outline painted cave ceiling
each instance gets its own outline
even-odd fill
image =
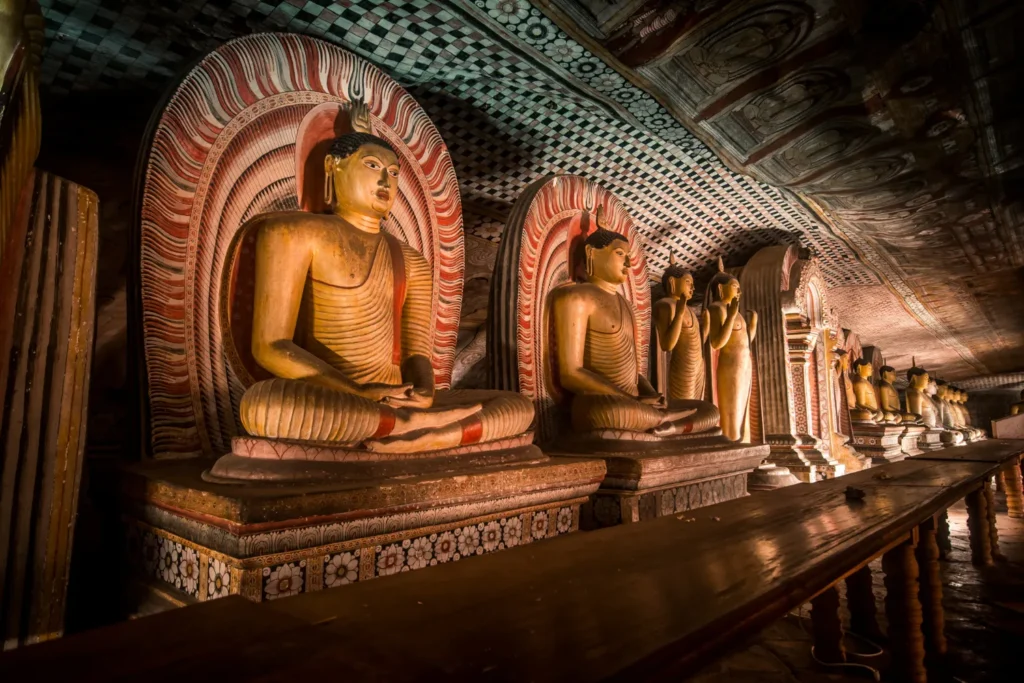
[[[515,197],[534,179],[553,173],[581,173],[603,184],[627,204],[645,238],[652,273],[661,273],[671,253],[700,274],[707,274],[716,255],[739,266],[761,245],[797,243],[820,259],[841,324],[885,351],[888,363],[905,370],[915,354],[919,363],[951,379],[1024,371],[1024,244],[1021,100],[1014,97],[1015,30],[1024,23],[1024,7],[1014,0],[814,0],[759,2],[740,0],[427,0],[330,2],[326,0],[38,0],[47,25],[42,80],[46,94],[142,88],[164,92],[193,61],[231,38],[259,31],[296,31],[334,42],[383,68],[411,92],[431,116],[451,151],[463,198],[467,233],[495,242]]]

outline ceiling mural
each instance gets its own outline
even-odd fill
[[[629,208],[645,240],[652,273],[660,273],[672,252],[687,266],[706,273],[716,255],[740,266],[760,245],[797,242],[819,257],[828,281],[845,327],[873,331],[861,337],[886,349],[898,367],[906,338],[929,349],[937,369],[954,378],[1020,369],[1004,359],[1006,349],[1019,349],[1024,321],[1012,297],[1023,295],[1019,207],[1007,200],[994,209],[987,193],[1013,194],[990,179],[1014,161],[997,155],[1002,127],[980,131],[978,97],[948,90],[915,58],[892,72],[880,46],[870,61],[864,40],[849,40],[850,19],[839,11],[839,0],[792,2],[545,0],[536,7],[523,0],[428,1],[188,0],[160,5],[150,0],[39,0],[46,22],[47,45],[42,67],[43,88],[51,95],[114,88],[167,89],[195,59],[231,38],[259,31],[294,31],[331,41],[379,65],[410,91],[436,123],[452,154],[464,203],[467,233],[496,242],[511,204],[531,181],[554,172],[584,174],[609,188]],[[910,10],[899,28],[913,34],[916,15]],[[994,85],[984,93],[1007,86],[986,71]]]
[[[968,370],[936,359],[948,374],[982,374],[1021,368],[1024,313],[1015,303],[1024,292],[1024,226],[1020,204],[1022,127],[1014,92],[1015,35],[1024,22],[1021,3],[1008,0],[681,0],[538,0],[540,5],[567,31],[652,94],[735,169],[797,194],[880,275],[889,291],[854,285],[836,300],[849,302],[843,313],[877,344],[893,352],[893,365],[909,367],[908,338],[926,340],[910,322],[888,317],[904,307],[926,330],[960,356]],[[856,311],[874,310],[876,319],[861,318]]]

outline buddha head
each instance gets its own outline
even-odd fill
[[[896,374],[895,370],[892,366],[884,365],[879,370],[880,375],[882,382],[890,384],[894,382],[896,378]]]
[[[624,283],[628,280],[630,268],[629,244],[627,238],[622,234],[603,228],[598,228],[585,239],[584,245],[586,268],[586,275],[588,280],[598,280],[617,285]]]
[[[937,381],[933,379],[929,378],[926,387],[926,391],[929,396],[937,396],[938,388]]]
[[[853,362],[853,369],[856,375],[863,379],[868,380],[873,376],[873,367],[869,360],[862,358],[860,358]]]
[[[693,297],[694,291],[694,283],[692,274],[675,261],[674,255],[672,254],[669,267],[665,271],[662,278],[662,285],[665,295],[670,297],[687,301]]]
[[[942,380],[936,380],[936,393],[937,397],[941,400],[949,400],[949,390],[948,386],[946,382]]]
[[[369,133],[355,132],[336,138],[330,146],[324,161],[325,173],[325,202],[332,206],[335,213],[344,216],[356,216],[369,218],[378,222],[387,216],[391,209],[397,193],[400,168],[399,157],[387,141]]]
[[[850,355],[845,349],[837,349],[833,352],[836,358],[836,366],[839,372],[844,373],[848,371],[850,367]]]
[[[929,376],[926,370],[915,365],[907,373],[907,378],[911,388],[917,391],[926,391],[930,380]]]

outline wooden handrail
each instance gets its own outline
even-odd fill
[[[236,680],[330,676],[345,680],[601,681],[678,680],[911,535],[917,527],[984,484],[993,473],[1024,451],[1024,442],[987,441],[961,448],[976,450],[981,461],[908,460],[815,484],[804,484],[646,522],[575,535],[417,572],[246,608],[223,600],[224,615],[247,611],[252,617],[232,622],[243,632],[226,634],[225,647],[186,637],[189,620],[218,619],[218,602],[176,611],[0,656],[4,680],[127,680],[136,676],[168,681],[190,672],[218,670]],[[174,645],[155,653],[149,640],[165,637]]]

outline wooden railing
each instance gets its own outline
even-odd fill
[[[0,655],[2,680],[181,680],[200,674],[203,680],[413,680],[532,681],[679,680],[801,604],[811,600],[816,654],[823,662],[844,660],[837,583],[847,581],[854,624],[864,633],[877,629],[868,563],[880,555],[886,575],[888,631],[894,679],[925,681],[927,661],[943,653],[941,590],[936,569],[945,509],[966,497],[974,561],[989,564],[997,547],[990,482],[999,473],[1020,511],[1019,459],[1024,443],[991,440],[814,484],[803,484],[647,522],[574,535],[423,571],[260,605],[231,597]]]

